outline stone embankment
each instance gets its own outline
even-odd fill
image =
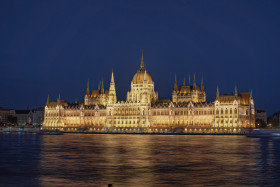
[[[41,129],[37,128],[33,128],[35,127],[31,128],[27,128],[15,127],[0,127],[0,132],[18,132],[31,133],[35,133],[39,131]]]

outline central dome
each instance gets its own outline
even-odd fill
[[[143,52],[142,51],[142,56],[140,68],[136,73],[134,76],[132,81],[134,84],[143,83],[143,82],[145,78],[146,75],[146,79],[148,83],[153,83],[153,81],[150,74],[147,71],[144,66],[143,56]]]
[[[141,69],[137,71],[133,78],[132,82],[135,84],[139,83],[143,83],[145,75],[146,72],[146,78],[148,83],[153,83],[153,81],[150,74],[146,71],[145,72],[145,68],[144,70]]]

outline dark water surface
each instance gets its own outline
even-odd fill
[[[244,136],[237,136],[167,135],[93,135],[67,134],[60,136],[43,136],[27,134],[0,134],[0,186],[106,186],[110,184],[117,186],[201,186],[280,186],[280,139],[268,139],[248,138]]]

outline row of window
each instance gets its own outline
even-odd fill
[[[233,110],[232,109],[228,110],[227,107],[225,110],[221,109],[222,110],[216,109],[216,113],[217,115],[220,114],[232,114],[233,112]],[[234,109],[234,114],[237,114],[237,108]]]

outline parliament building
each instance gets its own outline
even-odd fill
[[[183,85],[178,85],[175,77],[174,89],[172,93],[172,100],[158,100],[158,93],[154,89],[154,82],[150,74],[145,67],[142,53],[140,68],[135,74],[131,82],[131,89],[127,92],[126,101],[118,101],[115,87],[114,74],[112,72],[109,90],[105,90],[103,81],[97,90],[90,90],[88,81],[86,93],[84,97],[84,103],[80,103],[70,104],[63,100],[59,97],[56,102],[50,102],[48,96],[44,116],[43,129],[53,130],[58,129],[67,132],[109,133],[243,133],[245,128],[255,128],[254,100],[252,96],[252,92],[244,93],[238,93],[236,86],[234,93],[230,95],[221,95],[217,87],[216,100],[211,102],[206,102],[206,96],[202,78],[200,86],[196,83],[195,75],[191,85],[190,80],[187,86],[184,79]]]

